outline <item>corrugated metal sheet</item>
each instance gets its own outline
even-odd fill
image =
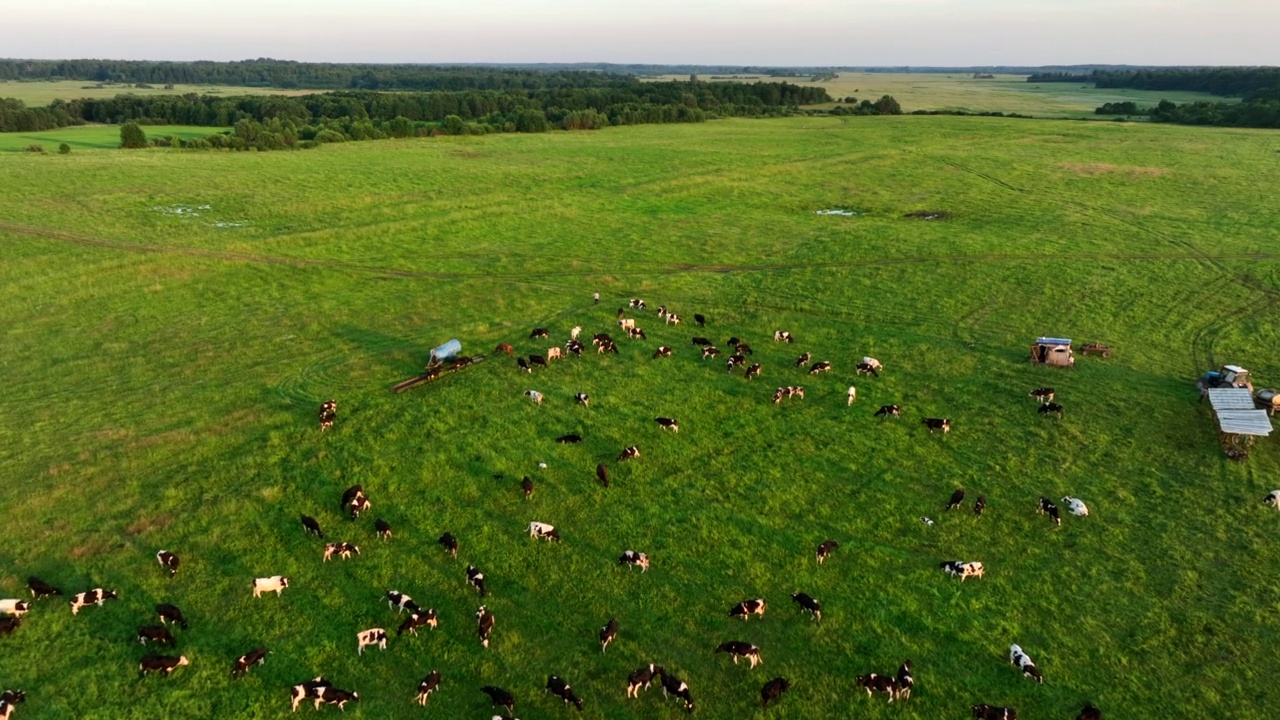
[[[1071,345],[1071,339],[1067,338],[1061,338],[1041,337],[1036,339],[1036,344],[1041,345]]]
[[[1208,390],[1209,399],[1212,407],[1215,412],[1235,410],[1256,410],[1252,395],[1247,388],[1213,388]]]
[[[1268,414],[1262,410],[1223,410],[1217,416],[1221,432],[1240,435],[1265,436],[1271,434],[1272,426]]]

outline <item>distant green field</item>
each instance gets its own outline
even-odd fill
[[[627,700],[626,674],[654,661],[689,683],[700,719],[965,718],[974,702],[1013,706],[1022,718],[1071,718],[1090,700],[1113,719],[1223,718],[1269,720],[1280,706],[1280,514],[1259,502],[1280,484],[1280,448],[1271,436],[1243,463],[1227,461],[1193,379],[1215,363],[1242,363],[1261,385],[1280,386],[1277,133],[1160,125],[910,116],[729,121],[574,132],[348,143],[303,152],[231,153],[152,150],[0,154],[0,307],[5,308],[0,373],[0,598],[22,598],[30,574],[74,592],[108,586],[122,598],[71,616],[64,598],[39,601],[14,634],[0,637],[0,686],[28,691],[15,719],[289,718],[289,686],[321,674],[363,699],[328,718],[491,718],[482,684],[509,688],[524,720],[685,717],[657,688]],[[638,296],[651,308],[635,315],[649,338],[525,374],[505,355],[399,396],[389,386],[420,371],[430,347],[457,337],[470,355],[510,342],[524,355],[562,344],[573,326],[617,336],[616,309]],[[154,621],[154,603],[176,602],[192,620],[175,648],[192,662],[169,677],[138,679],[135,627]],[[1027,363],[1029,343],[1043,333],[1111,344],[1115,352],[1062,371]],[[697,353],[690,336],[749,341],[764,373],[752,381]],[[392,587],[439,611],[440,628],[401,638],[381,594]],[[857,674],[892,672],[910,657],[918,686],[906,703],[869,699],[853,684]],[[326,563],[297,518],[316,516],[331,540],[360,544],[360,557]],[[1038,497],[1082,497],[1093,513],[1055,526],[1034,511]],[[581,715],[541,693],[548,673],[563,675],[587,702]],[[752,670],[712,651],[727,639],[759,644],[765,664]],[[354,522],[337,507],[343,488],[361,483],[373,510]],[[229,678],[232,660],[259,644],[275,652],[242,681]],[[984,561],[987,577],[961,583],[937,570],[946,559]],[[1015,641],[1038,662],[1044,685],[1023,678],[1006,660]],[[356,632],[379,626],[393,631],[388,649],[356,655]],[[1029,389],[1055,386],[1066,417],[1039,417]],[[282,597],[250,597],[252,578],[280,574],[293,580]],[[425,710],[413,702],[417,681],[435,667],[445,680]],[[473,615],[483,601],[497,615],[491,647],[480,648]],[[765,597],[767,615],[745,622],[727,617],[734,603]],[[823,602],[821,624],[801,614],[788,597],[801,590]],[[793,690],[761,712],[759,688],[779,675]],[[463,580],[469,562],[487,573],[490,595],[482,601]],[[315,413],[327,398],[340,402],[336,427],[320,433]],[[183,556],[178,577],[167,579],[153,557],[162,548]],[[558,526],[561,545],[527,537],[533,520]],[[647,574],[617,565],[627,548],[650,554]],[[595,633],[615,616],[620,638],[602,655]],[[801,351],[834,366],[814,376],[793,366]],[[884,362],[880,378],[853,374],[864,354]],[[461,538],[457,561],[435,545],[444,530]],[[819,568],[813,548],[830,537],[842,546]],[[802,384],[807,395],[773,404],[775,387]],[[952,432],[930,435],[921,418],[950,417]],[[666,326],[653,311],[664,303],[685,321]],[[962,509],[942,511],[956,487],[969,491]],[[390,542],[373,536],[375,517],[395,526]],[[887,403],[902,404],[900,421],[872,416]],[[678,418],[679,434],[659,430],[655,416]],[[616,453],[635,443],[642,457],[619,464]],[[595,482],[596,463],[609,466],[611,488]],[[537,484],[531,501],[518,488],[526,474]],[[775,329],[790,330],[795,344],[773,343]]]
[[[210,94],[234,95],[257,94],[301,95],[317,92],[313,90],[288,90],[269,88],[205,85],[193,85],[177,84],[171,89],[165,89],[162,84],[148,88],[137,88],[130,84],[102,84],[89,81],[68,80],[64,81],[36,81],[32,82],[0,81],[0,97],[10,97],[20,99],[29,106],[44,106],[57,99],[94,98],[113,97],[120,94],[155,95]]]
[[[64,142],[71,146],[72,150],[118,148],[120,144],[120,129],[118,125],[86,125],[29,133],[0,133],[0,152],[13,152],[24,151],[33,144],[41,145],[46,152],[56,153],[60,144]],[[176,136],[184,139],[203,138],[222,130],[224,128],[193,126],[163,126],[144,126],[147,137]]]

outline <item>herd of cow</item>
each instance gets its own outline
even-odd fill
[[[649,664],[628,674],[625,697],[636,698],[655,681],[690,714],[696,707],[688,684],[659,664]],[[361,701],[358,692],[339,689],[321,675],[291,687],[292,710],[309,699],[317,710],[325,704],[344,709],[347,703]],[[890,702],[908,700],[915,685],[911,660],[905,660],[894,674],[867,673],[855,679],[871,698],[882,692]],[[397,615],[409,614],[396,630],[396,636],[438,626],[436,609],[422,608],[400,590],[387,590],[384,598]],[[160,624],[139,625],[136,636],[140,644],[175,645],[170,627],[188,629],[188,622],[176,605],[160,604],[155,607]],[[546,354],[517,358],[518,369],[528,372],[568,353],[580,357],[586,346],[577,340],[583,328],[574,326],[563,351],[554,346]],[[140,676],[152,673],[167,675],[191,663],[185,655],[147,654],[138,665]],[[0,599],[0,634],[14,633],[31,607],[31,601]],[[361,485],[353,485],[342,494],[339,507],[354,520],[372,507]],[[762,661],[760,647],[734,639],[720,644],[714,651],[747,660],[753,669]],[[96,588],[70,596],[71,613],[120,597],[114,589]],[[980,561],[946,560],[939,569],[962,580],[983,577],[986,570]],[[237,679],[266,661],[269,650],[258,646],[233,661],[230,674]],[[551,674],[544,689],[581,711],[585,704],[565,679]],[[768,606],[764,597],[742,600],[727,611],[730,618],[763,617]],[[385,650],[390,636],[385,628],[370,628],[356,633],[358,655],[370,646]],[[282,594],[290,585],[290,578],[280,575],[253,579],[252,593],[255,598],[267,593]],[[1015,643],[1010,647],[1010,663],[1038,683],[1044,678],[1027,653]],[[488,648],[495,623],[494,613],[482,604],[474,615],[481,648]],[[777,676],[760,687],[761,704],[765,709],[791,688],[790,680]],[[984,704],[971,706],[973,717],[983,720],[1017,720],[1015,709]],[[515,696],[501,687],[486,685],[479,690],[489,696],[493,706],[514,715]],[[323,545],[322,561],[359,555],[360,547],[346,542],[328,542]],[[442,683],[441,673],[434,669],[417,685],[416,702],[423,706]],[[0,720],[9,720],[27,693],[6,689],[0,696]],[[750,346],[735,337],[728,340],[735,353],[726,361],[729,372],[747,364],[746,357],[753,354]],[[800,610],[821,623],[822,604],[804,592],[790,595]],[[1051,388],[1038,388],[1030,394],[1041,402],[1041,414],[1063,414]],[[618,558],[617,563],[647,572],[651,561],[646,553],[627,549]],[[33,601],[62,594],[61,590],[34,576],[27,579]],[[530,537],[560,543],[559,529],[536,520],[527,526]],[[805,351],[793,364],[812,375],[832,370],[831,361],[810,362],[813,356]],[[466,565],[465,580],[483,599],[487,594],[485,574],[473,565]],[[160,549],[155,559],[171,579],[182,565],[176,553]],[[619,325],[631,340],[647,338],[623,307],[618,313]],[[603,653],[618,634],[618,621],[611,618],[598,632]],[[332,427],[336,419],[336,400],[323,403],[319,415],[321,431]],[[864,356],[855,373],[879,377],[884,368],[877,359]],[[776,389],[772,401],[779,404],[783,398],[805,397],[804,386],[787,386]],[[618,352],[616,344],[606,332],[591,338],[599,353]],[[458,556],[459,540],[446,531],[437,542],[453,559]],[[304,532],[323,540],[325,536],[317,520],[303,514],[300,519]],[[815,558],[820,565],[840,546],[834,539],[818,544]],[[705,337],[692,338],[704,360],[721,354]],[[1058,506],[1042,496],[1037,510],[1061,524]],[[1085,502],[1068,496],[1061,499],[1073,515],[1088,516]],[[922,418],[929,431],[950,432],[949,418]],[[899,405],[883,405],[874,414],[882,419],[901,417]],[[1102,713],[1090,703],[1079,714],[1076,720],[1101,720]],[[391,539],[392,527],[379,518],[373,526],[379,539]],[[656,417],[658,427],[678,434],[680,424],[673,418]],[[966,492],[958,488],[945,506],[946,512],[960,507]],[[619,462],[640,457],[639,447],[629,446],[616,456]],[[669,325],[679,325],[681,317],[661,307],[658,314]],[[761,363],[750,364],[743,375],[747,380],[762,375]],[[597,479],[608,488],[608,468],[602,463],[596,466]],[[774,342],[794,343],[791,333],[780,329],[774,333]],[[533,496],[533,481],[525,476],[520,484],[526,498]],[[974,505],[974,515],[982,516],[987,498],[979,496]],[[663,345],[653,355],[654,359],[673,355],[673,348]],[[591,399],[585,392],[574,395],[575,403],[588,407]],[[537,328],[529,335],[533,339],[550,337],[549,329]],[[540,405],[544,395],[531,389],[524,394]],[[644,311],[645,301],[633,298],[628,307]],[[573,433],[556,439],[571,444],[582,439]],[[848,405],[854,404],[858,392],[851,386],[847,391]],[[1267,499],[1280,508],[1279,490]],[[694,321],[703,328],[707,318],[695,313]],[[497,350],[514,355],[511,345],[500,345]],[[932,526],[933,520],[923,516],[920,521]]]

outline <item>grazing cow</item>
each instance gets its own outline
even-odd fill
[[[553,526],[545,523],[534,521],[529,524],[529,531],[530,537],[541,538],[549,541],[560,542],[561,539],[557,529]]]
[[[798,359],[794,363],[794,367],[798,368],[808,364],[812,356],[811,352],[805,352],[800,355]]]
[[[664,692],[664,697],[669,694],[679,700],[684,701],[684,708],[687,714],[692,714],[694,710],[694,702],[687,684],[668,672],[663,671],[662,676],[662,684]]]
[[[608,645],[616,638],[618,631],[618,623],[615,618],[611,618],[599,631],[599,637],[602,647],[602,654],[606,651]]]
[[[0,703],[7,703],[12,706],[16,704],[25,702],[26,695],[24,691],[18,690],[6,690],[0,693]]]
[[[556,442],[562,444],[573,444],[581,442],[582,436],[578,434],[572,433],[570,434],[562,435],[556,439]]]
[[[646,572],[649,568],[649,560],[646,553],[627,550],[619,557],[618,563],[630,566],[638,566],[642,568],[642,572]]]
[[[619,327],[623,330],[629,330],[635,327],[635,318],[623,318],[618,320]]]
[[[580,341],[572,340],[565,344],[565,350],[580,358],[585,347]]]
[[[530,339],[543,338],[549,338],[549,330],[546,328],[534,328],[531,332],[529,336]]]
[[[730,338],[729,338],[726,344],[730,346],[735,346],[735,347],[741,343],[741,340],[735,336]]]
[[[524,395],[528,397],[536,404],[540,406],[543,400],[543,395],[541,392],[534,390],[528,390],[524,392]]]
[[[638,694],[641,689],[647,690],[654,679],[665,674],[663,668],[652,663],[629,674],[626,693],[628,698],[634,697],[638,699]]]
[[[908,659],[903,661],[895,678],[896,694],[899,700],[908,700],[914,686],[914,680],[911,670],[912,662]]]
[[[5,617],[0,619],[0,635],[7,635],[13,633],[22,623],[22,619],[18,617]]]
[[[305,515],[300,516],[302,526],[304,529],[304,533],[312,534],[322,539],[324,538],[324,534],[317,521],[313,518]]]
[[[720,644],[715,651],[717,654],[722,652],[730,654],[736,666],[739,656],[748,659],[751,668],[754,669],[758,663],[762,662],[760,655],[760,649],[753,644],[741,641],[730,641]]]
[[[570,332],[571,340],[577,340],[579,336],[582,331],[582,327],[579,325],[572,328]]]
[[[180,558],[175,554],[165,550],[159,550],[156,555],[157,560],[161,567],[168,570],[170,579],[176,575],[180,565]]]
[[[654,353],[653,358],[664,357],[668,357],[672,355],[672,348],[669,346],[661,346],[656,349]]]
[[[815,599],[807,594],[802,592],[796,592],[791,595],[794,602],[798,604],[803,612],[808,612],[812,614],[815,620],[820,622],[822,614],[820,603]]]
[[[776,389],[776,390],[773,396],[773,402],[775,405],[780,404],[781,400],[785,397],[787,392],[786,388],[780,387]]]
[[[1076,720],[1103,720],[1103,716],[1101,711],[1091,703],[1085,705],[1077,716]]]
[[[611,353],[618,354],[619,352],[615,343],[611,341],[602,342],[598,349],[598,354]]]
[[[655,421],[659,426],[662,429],[670,430],[675,433],[679,433],[679,426],[677,421],[672,418],[660,417],[656,417]]]
[[[495,346],[494,353],[504,353],[510,356],[514,356],[514,349],[512,345],[504,343],[500,343]]]
[[[634,459],[640,457],[640,452],[637,446],[630,446],[626,448],[617,456],[616,461],[620,462],[626,460]]]
[[[102,606],[105,601],[109,599],[118,599],[119,595],[116,591],[107,589],[97,588],[89,591],[76,594],[71,598],[70,603],[73,615],[77,614],[81,608],[91,605],[95,605]]]
[[[188,623],[180,609],[176,606],[171,604],[156,604],[155,609],[162,624],[172,623],[177,626],[181,627],[185,630],[189,629]]]
[[[746,371],[744,377],[748,380],[752,377],[761,375],[761,363],[753,363]]]
[[[680,316],[674,313],[668,313],[665,317],[665,324],[671,324],[678,325],[682,322]]]
[[[1087,517],[1089,514],[1089,510],[1086,504],[1078,498],[1068,496],[1064,496],[1061,500],[1067,507],[1069,512],[1074,515],[1080,517]]]
[[[575,393],[574,397],[575,403],[583,405],[585,407],[589,407],[590,399],[589,395],[586,393]]]
[[[699,327],[705,327],[706,319],[704,315],[695,313],[693,317],[695,321]]]
[[[630,300],[628,307],[643,310],[647,308],[645,301],[642,299],[635,298]]]
[[[888,696],[888,702],[892,702],[896,693],[896,686],[894,677],[880,675],[874,672],[856,677],[856,683],[867,691],[868,696],[871,697],[877,692],[885,692]]]
[[[835,549],[839,548],[839,543],[834,540],[825,540],[817,547],[816,556],[817,561],[820,566],[831,553]]]
[[[951,425],[950,420],[946,418],[923,418],[922,422],[929,430],[931,434],[936,430],[941,430],[944,434],[949,432]]]
[[[319,413],[319,417],[320,427],[322,431],[326,431],[332,427],[336,419],[336,400],[330,400],[322,404]]]
[[[516,359],[519,367],[521,369],[528,373],[532,373],[532,368],[525,358],[520,357]]]
[[[433,669],[419,684],[416,700],[420,706],[425,706],[432,692],[438,689],[441,682],[441,675],[438,670]]]
[[[478,633],[482,647],[488,648],[490,640],[490,636],[494,625],[494,616],[483,604],[478,610],[476,614]]]
[[[752,348],[748,344],[740,342],[734,345],[735,350],[737,354],[744,355],[753,355]]]
[[[530,366],[534,366],[534,365],[546,368],[548,366],[545,358],[539,355],[529,354],[528,359]]]
[[[1270,506],[1280,511],[1280,490],[1274,490],[1264,497],[1263,504]]]
[[[347,508],[351,519],[356,520],[362,512],[368,511],[371,507],[371,502],[361,493],[354,497]]]
[[[605,342],[612,342],[611,336],[606,333],[598,333],[593,336],[592,341],[593,345],[599,345]]]
[[[575,695],[570,685],[566,681],[559,677],[551,674],[548,678],[545,688],[544,693],[549,692],[559,697],[564,701],[565,705],[573,704],[580,712],[583,708],[583,701]]]
[[[34,576],[30,576],[27,580],[27,586],[34,599],[40,599],[56,595],[62,595],[61,589],[55,587]]]
[[[479,690],[489,696],[494,707],[505,707],[510,715],[514,713],[514,698],[511,693],[501,688],[493,686],[484,686]]]
[[[530,500],[534,491],[534,483],[528,476],[524,476],[521,482],[521,486],[526,500]]]
[[[643,329],[644,328],[635,327],[626,329],[628,339],[640,339],[647,340],[647,335]]]
[[[253,597],[258,597],[263,593],[272,591],[276,592],[278,597],[282,594],[283,589],[289,587],[289,578],[277,575],[263,578],[258,578],[253,581]]]
[[[466,569],[467,582],[476,589],[481,597],[487,596],[487,590],[485,586],[485,575],[479,569],[472,565],[468,565]]]
[[[183,656],[178,657],[158,655],[148,655],[143,657],[139,665],[140,676],[144,676],[150,672],[162,672],[166,675],[170,674],[178,667],[190,665],[188,659]]]
[[[707,345],[702,348],[702,357],[704,360],[710,358],[717,357],[720,355],[720,351],[714,346]]]
[[[696,336],[692,338],[692,342],[691,344],[704,347],[713,345],[712,341],[704,337]]]
[[[25,615],[30,610],[30,604],[28,601],[13,599],[0,600],[0,614],[19,618]]]
[[[1042,404],[1050,402],[1054,399],[1055,395],[1054,388],[1046,387],[1040,387],[1032,390],[1029,394],[1029,396],[1039,400]]]
[[[1017,720],[1017,713],[1013,708],[994,706],[985,704],[971,706],[972,716],[979,720]]]
[[[596,472],[597,479],[601,483],[603,487],[608,488],[609,484],[607,467],[602,463],[597,465]]]
[[[1064,409],[1062,405],[1054,402],[1049,402],[1040,405],[1037,412],[1041,415],[1048,415],[1052,414],[1056,415],[1061,419],[1064,415]]]
[[[352,554],[360,555],[360,549],[355,545],[345,542],[339,542],[337,543],[328,543],[325,545],[323,559],[326,563],[335,554],[344,559],[349,559]]]
[[[790,689],[790,682],[786,679],[782,677],[777,677],[764,684],[761,690],[762,707],[767,708],[770,701],[779,699],[781,695]]]
[[[260,665],[265,663],[266,656],[269,651],[265,648],[259,647],[252,650],[236,659],[231,672],[233,679],[241,677],[246,674],[253,665]]]
[[[358,693],[345,691],[330,686],[321,688],[316,691],[315,704],[315,709],[318,710],[322,704],[338,705],[339,709],[345,711],[345,704],[349,702],[358,702],[360,698]]]
[[[873,414],[883,419],[891,416],[896,418],[900,418],[901,410],[900,406],[896,404],[882,406]]]
[[[945,572],[949,574],[960,578],[962,582],[970,576],[981,578],[984,576],[985,569],[981,562],[973,561],[968,562],[958,561],[945,561],[940,563],[939,567]]]
[[[850,386],[847,392],[848,406],[852,406],[856,400],[856,386]]]
[[[391,524],[380,518],[375,520],[375,530],[378,537],[384,540],[390,539],[392,536],[392,529]]]
[[[363,485],[357,484],[348,488],[343,492],[340,503],[340,509],[348,509],[358,500],[365,497],[362,486]]]
[[[562,350],[558,347],[552,347],[547,350],[546,354],[546,358],[548,361],[558,359],[562,359],[563,355]]]
[[[980,517],[986,508],[986,501],[985,496],[979,496],[975,502],[974,507],[974,512],[975,516]]]
[[[1041,495],[1038,503],[1037,510],[1037,514],[1047,514],[1055,525],[1061,526],[1061,519],[1058,507],[1047,498]]]
[[[855,373],[858,375],[868,374],[877,377],[879,376],[879,372],[877,368],[867,363],[858,363],[855,368]]]
[[[452,557],[456,559],[458,548],[458,539],[449,532],[445,532],[438,540],[438,544],[442,546]]]
[[[381,628],[373,628],[357,633],[358,654],[362,654],[365,646],[378,646],[381,650],[385,651],[388,638],[386,631]]]
[[[1033,679],[1039,683],[1043,683],[1043,678],[1032,660],[1022,649],[1017,643],[1010,646],[1010,663],[1017,667],[1023,672],[1024,676]]]
[[[165,625],[145,625],[137,627],[136,636],[140,643],[144,645],[149,641],[159,644],[166,644],[173,645],[175,640],[173,636]]]
[[[415,609],[411,614],[397,629],[397,637],[401,636],[406,631],[417,637],[417,630],[423,627],[429,627],[434,630],[438,624],[438,619],[436,609],[428,609],[424,611]]]
[[[831,363],[828,361],[821,361],[816,363],[815,363],[809,368],[808,373],[810,375],[818,374],[819,373],[831,371]]]
[[[726,364],[727,372],[732,373],[736,365],[745,363],[745,356],[735,354],[727,359]]]
[[[741,617],[745,622],[753,614],[759,615],[762,619],[766,609],[766,601],[762,598],[758,598],[743,601],[732,607],[728,613],[730,617]]]
[[[960,506],[965,497],[965,492],[963,488],[959,488],[954,491],[944,509],[948,511]]]
[[[791,335],[788,331],[776,330],[774,334],[774,342],[781,342],[792,343],[793,339]]]
[[[310,696],[317,696],[327,689],[332,688],[332,683],[321,676],[305,682],[292,686],[292,711],[296,712],[298,704],[303,700]]]
[[[922,516],[918,519],[921,523],[931,528],[934,524],[934,520],[928,517]]]

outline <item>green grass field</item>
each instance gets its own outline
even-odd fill
[[[313,90],[303,90],[194,84],[175,84],[172,89],[165,89],[163,85],[157,85],[150,88],[138,88],[128,84],[102,84],[89,81],[65,80],[61,81],[0,81],[0,97],[10,97],[20,99],[29,106],[45,106],[57,99],[98,98],[109,98],[121,94],[152,95],[214,94],[229,95],[302,95],[318,91]]]
[[[0,133],[0,152],[24,152],[33,144],[41,146],[46,153],[57,153],[59,145],[64,142],[72,148],[72,152],[90,149],[118,149],[120,145],[120,125],[84,125],[45,131],[22,133]],[[143,127],[149,138],[175,135],[184,139],[205,138],[225,128],[196,126],[150,125]]]
[[[1258,503],[1277,483],[1280,450],[1267,438],[1244,464],[1225,460],[1192,380],[1215,362],[1242,363],[1265,385],[1279,384],[1275,226],[1280,134],[1194,127],[966,118],[887,117],[727,121],[582,132],[350,143],[295,153],[202,153],[160,150],[0,155],[0,302],[5,307],[0,470],[0,597],[21,597],[28,574],[74,591],[110,586],[123,598],[72,617],[64,600],[40,600],[15,634],[0,638],[0,686],[28,690],[16,718],[286,718],[289,685],[321,674],[364,698],[344,718],[489,718],[485,683],[512,689],[524,720],[577,716],[541,693],[548,672],[565,676],[587,703],[581,718],[677,718],[683,713],[655,687],[637,701],[623,697],[627,672],[653,661],[688,681],[702,718],[963,718],[977,702],[1016,706],[1021,718],[1070,718],[1090,699],[1112,718],[1271,717],[1280,700],[1272,680],[1280,666],[1280,514]],[[559,344],[576,323],[589,333],[613,330],[616,308],[637,295],[686,317],[678,329],[642,314],[649,341],[621,342],[621,354],[567,359],[529,377],[504,356],[399,396],[387,388],[419,371],[429,348],[455,336],[473,353],[507,341],[529,354],[552,344],[527,339],[531,327],[548,326]],[[132,637],[158,601],[179,604],[193,623],[177,646],[192,662],[169,678],[136,678],[143,649]],[[440,611],[440,628],[357,657],[355,633],[399,623],[380,596],[393,587]],[[1070,372],[1029,365],[1026,349],[1038,333],[1111,343],[1112,359],[1082,358]],[[749,381],[695,355],[693,334],[750,341],[764,377]],[[870,700],[853,685],[856,674],[893,671],[905,657],[915,661],[916,693],[904,704]],[[496,627],[488,651],[475,638],[477,596],[463,581],[468,562],[487,572]],[[320,541],[302,534],[298,514],[317,516],[331,539],[359,543],[361,557],[322,564]],[[1038,496],[1086,500],[1093,515],[1054,526],[1033,511]],[[759,644],[765,664],[752,671],[711,650],[731,638]],[[356,523],[339,515],[338,496],[361,482],[374,507]],[[961,583],[936,569],[947,558],[984,561],[986,579]],[[233,658],[260,644],[275,652],[245,680],[229,679]],[[1006,662],[1010,642],[1027,649],[1047,679],[1036,686]],[[986,515],[940,510],[956,486],[988,499]],[[1028,390],[1056,386],[1066,418],[1038,418]],[[251,579],[280,573],[293,578],[283,597],[250,598]],[[780,674],[794,686],[775,708],[759,710],[759,686]],[[413,703],[417,681],[437,667],[445,681],[425,711]],[[736,601],[766,597],[767,616],[744,623],[726,616]],[[808,378],[791,364],[802,350],[835,364],[832,373]],[[824,603],[821,625],[802,615],[787,596],[801,589]],[[556,524],[565,542],[551,546],[526,536],[532,519]],[[654,565],[644,575],[615,564],[623,549],[647,551]],[[612,616],[622,624],[619,640],[602,656],[594,634]],[[182,555],[183,571],[169,581],[153,558],[162,547]],[[340,401],[337,426],[319,433],[315,411],[329,397]],[[852,375],[863,354],[885,362],[881,379]],[[871,415],[880,404],[901,403],[903,419],[881,423]],[[774,387],[799,384],[807,397],[771,404]],[[434,544],[446,529],[462,540],[457,561]],[[951,434],[929,435],[921,416],[951,417]],[[812,549],[829,537],[842,547],[820,568]],[[390,543],[372,535],[378,516],[397,528]],[[950,212],[943,222],[904,219],[915,210]],[[612,488],[594,483],[595,463],[610,465]],[[658,431],[656,415],[678,418],[679,435]],[[633,443],[643,457],[618,465],[613,455]],[[538,487],[527,503],[518,486],[527,473]],[[773,344],[776,328],[789,329],[796,345]],[[569,431],[585,436],[578,446],[552,442]],[[706,330],[687,326],[695,311],[711,318]],[[659,343],[675,347],[673,358],[650,358]],[[547,395],[541,408],[521,395],[530,388]],[[573,392],[591,393],[590,409],[573,405]]]

